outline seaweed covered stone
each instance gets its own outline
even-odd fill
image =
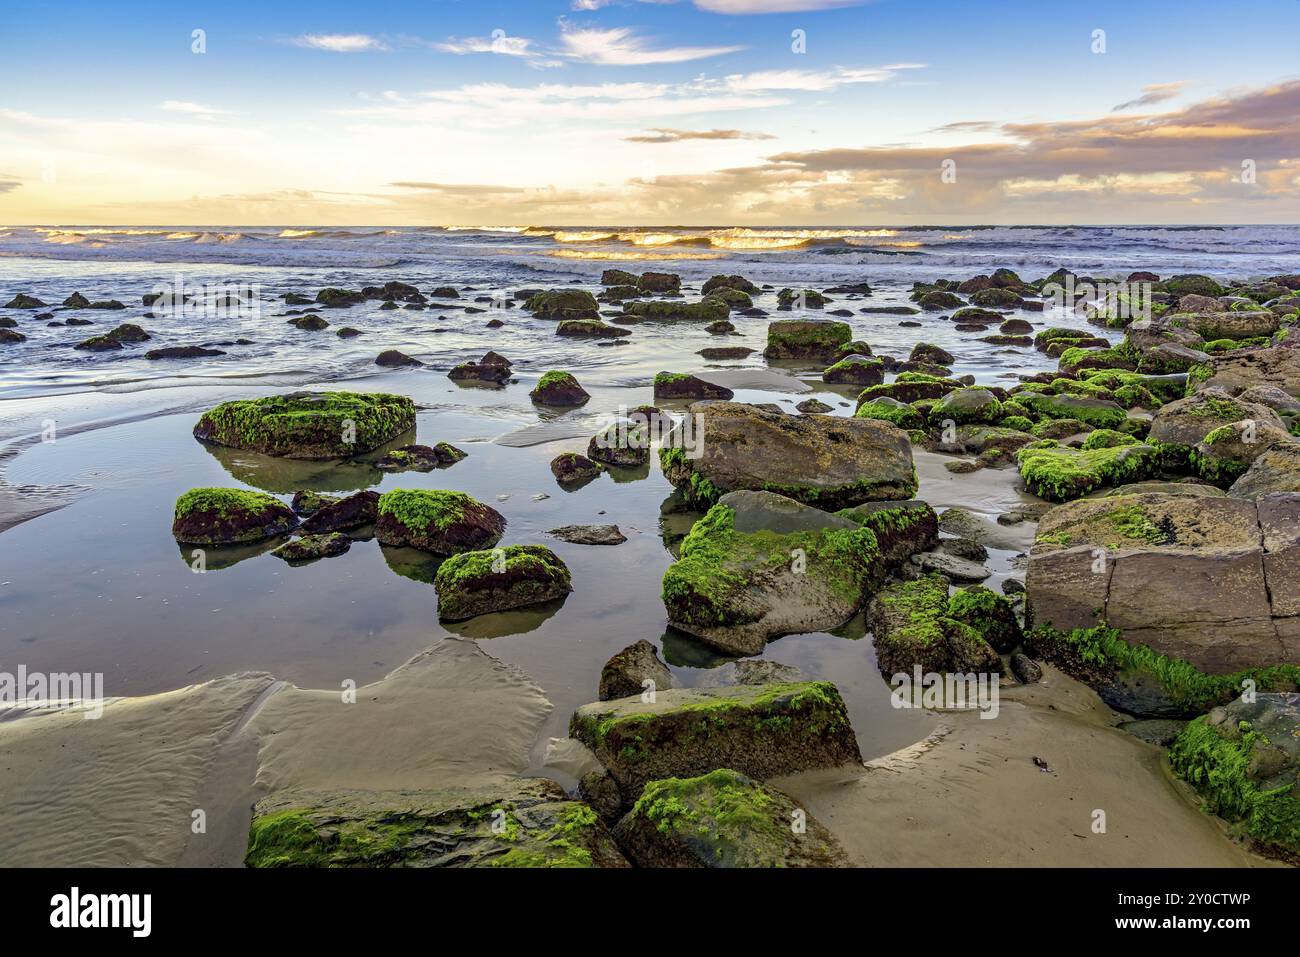
[[[626,468],[636,468],[648,464],[650,453],[650,439],[648,431],[644,427],[615,422],[591,438],[587,451],[587,459],[604,465]]]
[[[491,548],[499,541],[506,528],[506,519],[500,513],[463,492],[442,490],[395,489],[380,496],[377,506],[376,536],[382,545],[414,548],[440,555],[448,555]]]
[[[438,568],[434,583],[437,589],[439,618],[448,621],[458,621],[485,614],[518,608],[562,598],[572,591],[569,569],[549,548],[539,545],[512,545],[493,550],[461,552],[445,560]]]
[[[527,298],[523,308],[541,318],[562,320],[571,319],[590,319],[594,320],[599,318],[599,304],[592,294],[583,290],[573,288],[548,290]]]
[[[979,631],[950,614],[949,581],[939,574],[926,574],[914,580],[887,585],[875,595],[866,612],[866,622],[873,633],[878,667],[883,675],[912,674],[918,667],[923,674],[1002,674],[1002,665],[998,654]],[[959,605],[958,612],[967,610]]]
[[[769,359],[804,359],[833,362],[839,358],[842,348],[852,340],[852,330],[848,323],[826,320],[778,320],[769,324],[764,356]]]
[[[727,494],[696,523],[681,544],[679,559],[664,573],[662,595],[670,624],[729,654],[758,655],[769,640],[785,634],[829,630],[842,624],[860,608],[868,591],[881,577],[881,552],[873,531],[849,518],[830,514],[769,492],[740,491]]]
[[[226,488],[196,488],[185,493],[176,501],[172,533],[178,542],[200,545],[226,545],[254,543],[288,533],[298,525],[298,518],[292,509],[272,496],[250,490]]]
[[[372,524],[377,520],[379,493],[371,490],[364,490],[340,499],[328,501],[318,505],[303,523],[302,530],[307,533],[314,534],[347,530]]]
[[[467,453],[445,442],[440,442],[433,446],[414,444],[390,450],[374,464],[382,471],[391,472],[414,471],[428,472],[438,468],[449,467],[465,458]]]
[[[695,778],[672,778],[650,782],[627,815],[615,826],[615,839],[635,864],[644,867],[734,868],[739,867],[845,867],[848,859],[834,836],[818,821],[805,813],[801,830],[790,827],[800,810],[787,795],[728,768],[721,768]]]
[[[203,414],[194,428],[194,437],[205,442],[294,459],[323,459],[342,458],[369,452],[412,429],[415,424],[415,404],[407,397],[382,393],[300,392],[249,400],[228,401]]]
[[[659,400],[686,399],[718,399],[729,400],[735,396],[731,389],[711,383],[691,374],[666,372],[657,373],[654,380],[654,399]]]
[[[603,469],[600,464],[578,453],[567,452],[559,455],[550,463],[550,469],[557,482],[562,485],[575,485],[589,481],[599,476]]]
[[[648,782],[673,777],[693,777],[726,767],[758,780],[796,772],[861,762],[861,753],[842,698],[834,683],[820,682],[777,683],[660,691],[648,702],[636,696],[584,705],[572,714],[568,733],[591,749],[617,782],[624,802],[635,802]]]
[[[553,868],[628,867],[605,825],[586,804],[570,799],[559,785],[546,779],[522,778],[473,788],[394,791],[286,792],[258,802],[251,822],[245,864],[253,868],[500,867]]]
[[[552,370],[543,374],[530,394],[532,401],[541,405],[560,407],[578,406],[586,403],[591,397],[571,373],[559,370]]]
[[[1129,444],[1103,448],[1075,449],[1061,446],[1054,440],[1048,439],[1024,446],[1017,454],[1020,475],[1026,487],[1032,494],[1052,502],[1063,502],[1078,498],[1103,487],[1121,485],[1149,478],[1159,470],[1162,451],[1151,444]]]
[[[853,354],[838,361],[824,370],[821,376],[824,382],[830,384],[848,384],[864,386],[877,385],[883,383],[883,361],[879,358]]]
[[[691,405],[691,414],[666,436],[659,454],[665,476],[693,504],[710,505],[726,492],[740,490],[768,490],[819,508],[840,509],[873,500],[907,500],[915,494],[916,478],[908,434],[887,423],[860,418],[785,415],[742,403],[708,402]],[[692,445],[686,432],[688,426],[706,436],[696,457],[687,454]]]
[[[292,564],[304,563],[343,554],[349,550],[352,540],[347,536],[339,532],[330,532],[322,534],[306,535],[292,540],[274,549],[271,554]]]
[[[1208,809],[1231,823],[1260,850],[1294,861],[1300,858],[1300,694],[1293,693],[1257,693],[1248,701],[1243,697],[1189,723],[1169,750],[1170,767],[1202,796]]]
[[[682,301],[667,301],[659,300],[629,303],[625,307],[625,312],[629,315],[648,320],[667,321],[688,321],[709,323],[727,319],[730,313],[730,306],[723,298],[716,296],[708,296],[698,302],[690,303]]]

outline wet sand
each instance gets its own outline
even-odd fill
[[[806,773],[770,782],[793,796],[840,839],[854,864],[871,867],[1235,867],[1272,865],[1229,840],[1219,820],[1197,809],[1185,787],[1170,777],[1163,765],[1163,751],[1113,727],[1119,717],[1105,707],[1091,690],[1047,665],[1041,684],[1003,687],[998,718],[982,719],[973,711],[943,713],[943,728],[926,741],[868,763],[864,769]],[[1105,833],[1094,833],[1094,811],[1105,812]],[[1045,760],[1051,771],[1040,770],[1033,758]]]

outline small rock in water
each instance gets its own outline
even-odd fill
[[[660,658],[656,647],[648,641],[642,639],[618,652],[606,662],[601,672],[598,693],[599,701],[605,701],[640,695],[647,689],[646,681],[653,682],[653,687],[656,691],[669,689],[674,686],[672,675]]]
[[[940,542],[939,549],[945,553],[969,560],[982,562],[988,559],[988,552],[984,545],[972,539],[960,538],[946,539]]]
[[[817,399],[813,398],[802,401],[796,405],[796,409],[801,412],[807,414],[825,413],[832,411],[832,407],[824,403]]]
[[[338,531],[324,534],[303,536],[286,543],[273,550],[271,554],[291,563],[301,563],[342,554],[350,549],[351,539]]]
[[[622,533],[618,526],[611,524],[596,525],[574,525],[561,527],[550,530],[548,534],[572,544],[597,545],[618,545],[628,540]]]

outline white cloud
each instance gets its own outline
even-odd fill
[[[760,14],[822,11],[863,5],[871,0],[695,0],[695,5],[700,9],[710,12],[722,14]]]
[[[221,109],[190,101],[166,100],[159,106],[163,111],[178,113],[196,116],[203,118],[214,118],[218,116],[230,115],[230,111]]]
[[[508,56],[525,57],[536,56],[536,52],[530,49],[533,45],[533,41],[527,38],[507,36],[503,34],[486,37],[449,38],[446,42],[434,43],[433,47],[441,51],[459,55],[489,53]]]
[[[743,50],[743,46],[676,47],[652,49],[645,38],[637,36],[631,28],[597,28],[579,27],[561,21],[561,54],[577,61],[601,65],[621,66],[678,63],[713,57]]]
[[[307,48],[340,53],[373,52],[387,51],[389,46],[381,40],[367,34],[304,34],[292,39],[293,44]]]
[[[821,92],[832,90],[844,85],[885,82],[894,79],[901,70],[924,69],[924,64],[894,64],[875,68],[837,68],[825,71],[789,70],[762,71],[746,74],[734,74],[726,77],[720,82],[730,91],[743,93],[769,91],[788,91]],[[703,85],[708,86],[709,82],[705,81]]]

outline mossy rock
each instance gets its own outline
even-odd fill
[[[560,785],[548,780],[531,778],[503,781],[495,786],[466,789],[423,789],[416,791],[289,792],[258,802],[251,825],[245,865],[253,868],[506,867],[551,868],[628,867],[606,827],[586,804],[569,799]]]
[[[585,404],[591,397],[572,374],[561,370],[551,370],[542,375],[537,384],[530,393],[530,397],[536,404],[558,407],[567,407]]]
[[[896,376],[894,382],[869,387],[863,390],[858,397],[859,406],[880,397],[887,397],[905,403],[912,403],[926,399],[940,399],[949,392],[966,387],[963,383],[957,380],[920,372],[903,372]]]
[[[655,400],[677,400],[686,399],[691,400],[710,399],[729,400],[735,396],[731,389],[708,382],[694,375],[664,371],[656,374],[653,384],[653,393]]]
[[[1023,632],[1012,605],[1008,598],[980,585],[972,585],[955,591],[948,599],[947,616],[970,627],[997,652],[1004,655],[1014,650],[1023,641]]]
[[[828,384],[848,384],[862,386],[869,386],[882,384],[884,375],[882,359],[858,354],[854,354],[841,359],[824,370],[822,374],[823,381]]]
[[[339,532],[330,532],[322,534],[301,536],[272,550],[271,554],[291,564],[301,564],[327,557],[333,557],[349,551],[352,539]]]
[[[830,300],[818,291],[810,289],[799,289],[783,288],[778,293],[778,308],[782,310],[789,310],[795,307],[818,310],[823,309]]]
[[[739,291],[751,296],[759,294],[761,290],[757,285],[740,275],[715,275],[705,282],[702,287],[702,293],[706,296],[716,291],[727,289]]]
[[[936,312],[951,309],[958,309],[964,305],[963,300],[954,293],[943,290],[933,290],[918,297],[914,294],[913,298],[923,310]]]
[[[192,433],[201,441],[293,459],[321,459],[342,458],[368,452],[412,429],[415,424],[415,406],[409,398],[385,393],[301,392],[250,400],[227,401],[201,416]]]
[[[631,330],[592,319],[567,319],[559,322],[556,328],[556,335],[578,338],[619,338],[632,335]]]
[[[585,483],[599,476],[603,469],[600,464],[578,453],[568,452],[557,456],[550,464],[550,469],[557,482],[562,485],[577,485]]]
[[[951,391],[937,401],[930,411],[930,421],[935,424],[951,421],[958,425],[974,423],[993,423],[1002,416],[1002,407],[1000,402],[992,392],[983,388],[967,388]]]
[[[1092,397],[1067,394],[1061,395],[1050,395],[1029,391],[1016,393],[1015,399],[1027,409],[1037,415],[1055,419],[1072,419],[1081,421],[1095,428],[1117,429],[1128,419],[1127,411],[1113,401]]]
[[[941,575],[927,574],[915,580],[891,584],[880,590],[866,609],[867,626],[873,633],[878,667],[883,675],[912,674],[918,666],[923,674],[1000,674],[1003,666],[995,651],[974,628],[949,616],[949,581]]]
[[[1271,694],[1255,694],[1253,702],[1239,699],[1189,723],[1168,751],[1170,765],[1174,772],[1193,786],[1205,801],[1208,809],[1228,821],[1258,849],[1294,862],[1300,861],[1300,731],[1300,693]]]
[[[656,272],[644,272],[637,278],[636,285],[644,292],[663,294],[679,292],[681,287],[681,277],[675,274]]]
[[[635,286],[639,278],[637,274],[619,269],[607,269],[603,271],[600,281],[600,285],[608,287],[613,286]]]
[[[887,396],[883,396],[860,404],[855,413],[855,417],[885,421],[905,430],[921,429],[925,426],[926,416],[909,404],[901,402]]]
[[[1254,462],[1266,453],[1278,447],[1287,449],[1294,455],[1300,455],[1300,444],[1287,432],[1280,428],[1253,420],[1246,420],[1218,427],[1209,433],[1192,450],[1189,457],[1190,464],[1200,477],[1222,488],[1229,488],[1250,469]]]
[[[1084,451],[1061,447],[1052,440],[1045,440],[1021,449],[1016,455],[1021,477],[1030,492],[1049,501],[1063,502],[1078,498],[1100,488],[1125,484],[1151,477],[1158,470],[1161,450],[1146,444],[1125,445]]]
[[[659,300],[628,303],[623,309],[627,314],[648,320],[669,321],[713,322],[727,319],[730,313],[730,307],[724,299],[714,296],[709,296],[696,303],[688,303],[683,301]]]
[[[595,320],[599,318],[599,306],[595,298],[591,293],[578,289],[554,289],[542,292],[527,299],[523,308],[541,318],[562,320],[567,319],[591,319]]]
[[[306,533],[317,534],[360,528],[375,523],[378,517],[379,492],[371,490],[364,490],[334,501],[331,501],[317,508],[305,519],[301,530]]]
[[[852,330],[848,323],[828,320],[778,320],[769,324],[764,356],[769,359],[810,359],[828,363],[836,361],[843,347],[852,340]]]
[[[723,286],[710,291],[706,290],[705,295],[709,298],[719,299],[733,309],[746,309],[754,307],[751,296],[746,292],[736,288]]]
[[[539,545],[511,545],[500,549],[464,552],[451,556],[439,566],[434,582],[438,593],[438,614],[442,621],[458,621],[481,615],[552,601],[563,597],[572,591],[569,569],[549,548]]]
[[[226,488],[196,488],[185,493],[176,501],[172,531],[173,537],[184,544],[213,545],[249,544],[285,534],[298,525],[298,518],[290,508],[271,496],[250,490]]]
[[[785,634],[829,630],[845,623],[861,606],[869,588],[882,577],[881,554],[874,534],[854,521],[818,510],[770,492],[740,491],[723,496],[693,527],[680,546],[680,557],[664,574],[662,595],[670,624],[729,654],[758,655],[769,640]]]
[[[443,555],[486,549],[495,545],[505,530],[506,520],[500,513],[463,492],[439,490],[394,489],[380,496],[377,507],[376,536],[382,545],[414,548]]]
[[[20,293],[5,305],[5,308],[18,309],[32,309],[45,307],[47,304],[38,298],[25,294]]]
[[[643,867],[735,868],[814,867],[848,867],[847,857],[834,836],[819,822],[804,812],[805,827],[797,831],[791,826],[800,810],[788,796],[731,769],[722,768],[695,778],[672,778],[649,782],[631,810],[615,827],[615,839],[634,863]]]
[[[847,710],[836,686],[829,682],[799,682],[658,691],[653,701],[644,701],[638,696],[584,705],[571,716],[568,733],[591,749],[617,782],[624,802],[635,802],[648,782],[675,777],[695,777],[726,767],[759,781],[804,770],[861,763],[861,756]]]
[[[590,439],[586,458],[601,465],[625,468],[637,468],[648,464],[650,455],[650,435],[644,427],[615,422]]]
[[[1180,274],[1155,284],[1152,289],[1157,292],[1163,292],[1179,298],[1188,295],[1197,295],[1215,298],[1225,295],[1226,289],[1210,277],[1199,274]]]

